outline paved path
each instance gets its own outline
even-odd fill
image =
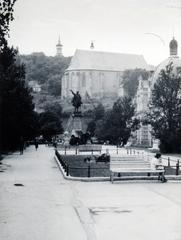
[[[0,173],[0,239],[3,240],[67,240],[73,239],[80,240],[85,240],[86,238],[85,232],[74,208],[75,200],[74,193],[68,183],[65,184],[53,158],[54,150],[51,148],[40,146],[37,152],[35,151],[33,146],[25,151],[24,155],[15,154],[8,157],[2,162],[8,164],[7,169],[4,173]],[[24,187],[13,186],[17,183],[22,183]]]
[[[53,149],[41,145],[36,153],[34,147],[30,147],[25,151],[24,155],[14,154],[9,156],[3,160],[3,165],[0,169],[5,169],[5,171],[0,173],[0,239],[4,240],[107,240],[114,239],[135,240],[151,240],[155,239],[174,240],[181,240],[181,182],[169,182],[164,184],[156,182],[116,182],[113,184],[106,182],[93,183],[68,181],[64,180],[53,158],[54,153]],[[18,183],[25,186],[14,186]]]

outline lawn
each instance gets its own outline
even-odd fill
[[[60,155],[59,152],[57,157],[62,160],[60,160],[58,161],[65,163],[66,166],[68,166],[69,175],[73,177],[109,177],[110,175],[109,167],[109,163],[100,162],[96,163],[97,162],[93,159],[99,155],[92,155],[92,156],[92,160],[89,162],[84,160],[86,159],[86,158],[91,156],[91,155]],[[170,167],[166,167],[165,170],[166,170],[165,174],[168,175],[176,175],[176,169]],[[135,174],[134,174],[128,173],[130,174],[124,173],[126,174],[122,174],[122,176],[135,176]],[[136,174],[138,176],[143,176],[142,172],[141,174]],[[181,174],[181,171],[179,171],[179,174]],[[144,175],[147,176],[147,174]]]

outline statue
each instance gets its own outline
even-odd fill
[[[72,102],[71,100],[73,107],[74,105],[74,113],[78,113],[79,108],[80,108],[82,103],[81,98],[81,97],[78,91],[75,93],[71,90],[69,91],[71,91],[73,95]]]

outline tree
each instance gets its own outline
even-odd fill
[[[165,69],[161,71],[158,79],[154,85],[152,92],[152,96],[149,108],[151,112],[148,114],[148,118],[153,128],[153,132],[154,136],[160,140],[160,148],[162,152],[177,152],[177,151],[181,152],[180,139],[181,141],[181,77],[173,75],[173,64],[171,63]]]
[[[93,137],[95,134],[96,126],[96,122],[97,121],[93,120],[89,122],[87,128],[87,132],[89,132],[91,137]]]
[[[7,47],[7,42],[6,38],[5,38],[9,31],[9,23],[14,19],[13,16],[13,7],[16,0],[0,0],[0,52],[6,45]]]
[[[34,105],[32,102],[32,98],[30,89],[26,86],[25,81],[25,72],[24,65],[20,64],[19,66],[16,62],[17,50],[5,46],[0,54],[0,89],[1,103],[0,107],[1,111],[1,148],[5,150],[13,149],[18,147],[20,139],[23,137],[25,141],[26,140],[32,137],[35,133],[35,124],[36,115],[34,112]]]
[[[100,103],[96,106],[98,107],[95,107],[93,114],[94,114],[94,118],[95,120],[99,120],[103,118],[105,113],[105,109],[103,105]]]
[[[60,58],[47,56],[43,53],[41,52],[39,53],[33,53],[29,55],[21,55],[20,57],[20,61],[21,61],[25,64],[26,68],[27,75],[26,78],[27,82],[31,81],[35,81],[42,85],[43,84],[47,84],[51,92],[51,81],[57,84],[58,84],[58,81],[61,85],[61,79],[64,73],[70,62],[71,58],[72,57],[63,57],[63,56]]]
[[[125,70],[123,73],[123,86],[126,93],[130,98],[134,98],[137,91],[138,84],[139,80],[139,78],[140,74],[143,78],[144,79],[148,79],[148,72],[146,70],[142,69],[136,69],[132,70]]]
[[[87,132],[89,132],[91,137],[93,137],[95,133],[96,127],[97,122],[103,118],[105,114],[105,110],[103,105],[100,102],[96,108],[95,106],[95,108],[91,114],[93,117],[93,119],[88,123]]]
[[[56,96],[60,96],[61,94],[61,79],[60,75],[54,75],[50,77],[48,81],[48,93],[51,95]]]
[[[40,132],[46,140],[50,141],[52,138],[54,136],[63,132],[62,121],[61,122],[62,113],[62,109],[60,105],[58,104],[53,105],[48,105],[45,107],[45,111],[40,114],[40,121],[39,123],[41,127],[40,130]]]
[[[119,98],[114,104],[112,110],[106,112],[105,116],[102,120],[98,121],[95,133],[98,138],[105,141],[107,140],[111,142],[110,143],[114,144],[118,144],[124,146],[127,142],[131,134],[131,131],[134,129],[137,122],[134,118],[134,111],[135,109],[130,98],[126,97],[122,97],[124,98]]]
[[[44,111],[47,112],[51,112],[56,114],[59,119],[63,118],[62,117],[62,108],[60,104],[56,102],[54,103],[49,103],[44,106]]]
[[[13,47],[9,49],[6,38],[9,31],[9,24],[13,19],[13,8],[16,0],[0,0],[0,144],[0,150],[10,150],[17,148],[23,141],[27,140],[36,134],[36,127],[37,114],[33,111],[34,107],[32,102],[32,98],[30,89],[26,86],[25,81],[25,70],[24,65],[17,62],[17,56],[18,52]]]

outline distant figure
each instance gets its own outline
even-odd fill
[[[154,169],[159,169],[160,170],[164,168],[161,157],[161,153],[156,153],[156,154],[152,160],[151,161],[151,168]]]
[[[22,155],[24,150],[24,140],[22,136],[21,135],[20,142],[20,155]]]
[[[74,105],[74,112],[77,113],[78,113],[78,111],[82,104],[81,97],[78,91],[75,93],[71,90],[71,91],[73,95],[72,102],[71,100],[73,107]]]
[[[38,142],[35,138],[35,144],[34,142],[35,146],[35,148],[37,152],[38,146]]]

